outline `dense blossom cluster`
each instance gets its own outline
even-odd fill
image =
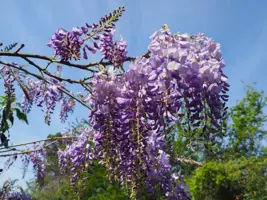
[[[126,49],[126,41],[122,40],[115,42],[113,40],[114,24],[122,14],[125,10],[124,7],[120,7],[120,8],[102,18],[98,24],[90,25],[86,23],[86,26],[80,28],[75,26],[71,31],[67,31],[61,28],[57,30],[51,38],[47,45],[50,47],[54,48],[55,55],[59,56],[63,61],[67,61],[73,58],[76,60],[80,59],[81,55],[81,49],[83,52],[83,58],[88,59],[87,50],[94,55],[99,49],[103,54],[103,59],[109,60],[115,66],[119,66],[125,61],[127,52]],[[90,39],[93,44],[91,45],[86,42]]]
[[[117,78],[113,71],[97,75],[94,84],[94,92],[92,96],[92,104],[96,110],[92,115],[92,123],[98,135],[97,136],[101,135],[101,142],[103,149],[104,158],[103,163],[107,168],[109,173],[110,179],[118,180],[123,184],[133,185],[132,197],[136,198],[138,190],[141,186],[143,180],[147,185],[148,191],[152,192],[152,196],[156,195],[158,191],[154,189],[160,186],[160,190],[164,190],[169,199],[173,198],[173,195],[183,198],[184,194],[181,188],[178,194],[174,194],[175,182],[167,178],[170,173],[171,167],[166,149],[165,135],[164,133],[165,125],[164,120],[160,115],[165,114],[160,109],[164,102],[160,102],[164,94],[153,83],[148,73],[151,72],[149,68],[148,60],[144,59],[139,59],[131,65],[129,71],[125,73],[123,77]]]
[[[187,116],[194,127],[198,127],[200,125],[200,121],[204,120],[206,122],[208,118],[212,119],[212,125],[218,128],[219,124],[218,120],[222,118],[225,102],[229,96],[224,94],[228,91],[227,77],[223,74],[222,69],[225,65],[220,52],[220,45],[216,43],[211,39],[206,37],[202,34],[197,34],[192,36],[177,34],[174,36],[171,35],[168,29],[163,29],[163,34],[159,35],[156,31],[151,37],[152,41],[148,48],[155,59],[153,62],[154,67],[158,68],[157,74],[156,76],[174,80],[169,81],[170,89],[175,88],[176,92],[180,93],[177,97],[181,99],[187,111]],[[169,93],[171,98],[175,92],[174,91]],[[207,128],[206,123],[203,129]]]
[[[113,65],[115,67],[117,67],[121,65],[126,59],[127,50],[126,52],[127,45],[126,41],[121,38],[121,40],[116,42],[113,41],[113,38],[115,33],[115,29],[107,29],[100,37],[100,41],[98,45],[100,49],[100,50],[103,54],[102,58],[109,60]]]
[[[136,195],[136,190],[140,185],[142,180],[146,182],[148,189],[156,194],[156,185],[166,192],[166,197],[170,199],[184,196],[181,189],[177,190],[175,185],[170,177],[171,166],[169,153],[171,153],[167,147],[167,140],[169,131],[172,127],[172,123],[177,122],[183,115],[180,108],[185,105],[189,122],[198,127],[202,123],[205,128],[209,119],[213,119],[211,126],[219,128],[219,124],[217,120],[221,119],[221,113],[227,96],[223,94],[227,89],[226,78],[222,71],[223,63],[218,44],[200,34],[192,37],[185,35],[179,35],[173,36],[168,29],[162,29],[160,34],[157,32],[152,35],[149,47],[151,54],[150,58],[138,58],[130,65],[129,69],[123,76],[117,77],[114,71],[104,71],[95,77],[91,104],[95,110],[92,114],[92,124],[99,137],[101,134],[105,166],[109,171],[111,179],[119,180],[124,184],[128,183],[132,184],[133,190],[132,195]],[[208,111],[209,115],[205,116]],[[175,191],[179,191],[178,195]]]
[[[39,183],[43,182],[43,180],[45,176],[45,159],[46,155],[45,150],[41,151],[31,151],[33,150],[32,148],[31,150],[29,153],[21,155],[24,165],[26,171],[27,168],[29,163],[31,163],[33,164],[33,168],[35,172],[35,174]],[[38,149],[38,147],[34,147],[34,149],[37,149]]]
[[[52,36],[50,41],[47,45],[50,47],[53,47],[55,50],[55,55],[58,55],[65,61],[69,60],[67,59],[74,57],[72,58],[79,59],[80,57],[80,52],[81,46],[84,42],[80,37],[84,33],[79,28],[75,27],[72,30],[72,31],[67,32],[67,31],[61,28],[57,30],[57,32]]]
[[[92,130],[88,127],[82,127],[78,129],[78,131],[79,135],[76,141],[70,144],[67,144],[65,150],[59,150],[58,153],[58,158],[60,166],[62,172],[67,171],[69,166],[71,166],[69,170],[73,176],[72,177],[72,185],[76,185],[75,184],[80,175],[88,168],[88,164],[89,164],[93,163],[91,162],[96,159],[95,149],[89,144],[89,140],[92,139]],[[72,132],[71,135],[75,135]]]

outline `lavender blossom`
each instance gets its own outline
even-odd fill
[[[103,59],[107,59],[108,60],[116,67],[120,66],[126,59],[127,49],[126,51],[127,45],[127,43],[121,37],[120,41],[114,42],[113,39],[115,33],[115,29],[109,29],[109,30],[103,33],[100,37],[100,41],[98,45],[103,55],[102,56]]]
[[[27,92],[30,98],[28,98],[24,93],[22,103],[22,108],[24,112],[29,113],[33,104],[37,104],[37,106],[41,107],[45,107],[45,119],[46,123],[50,124],[50,119],[53,112],[58,102],[61,102],[61,109],[60,116],[59,116],[62,122],[65,122],[68,116],[68,113],[73,111],[75,104],[75,100],[66,96],[60,89],[64,87],[63,83],[59,82],[54,79],[51,79],[51,84],[48,84],[42,81],[36,80],[30,79],[32,78],[27,78],[26,80]]]
[[[91,115],[91,121],[95,130],[96,140],[101,146],[104,157],[102,162],[107,168],[110,179],[118,180],[123,184],[131,184],[133,189],[130,198],[134,199],[138,197],[138,190],[141,180],[145,180],[148,191],[150,191],[152,196],[156,193],[156,188],[160,187],[165,192],[168,199],[182,199],[188,195],[180,179],[180,183],[171,179],[172,156],[171,135],[172,125],[180,121],[187,120],[195,127],[206,126],[205,120],[213,118],[212,125],[218,128],[224,103],[227,99],[227,95],[221,93],[226,86],[227,77],[221,72],[224,65],[220,52],[218,44],[200,34],[193,37],[185,35],[172,35],[169,29],[163,28],[160,34],[156,32],[151,37],[149,48],[151,54],[150,58],[137,58],[130,66],[128,71],[118,78],[113,72],[105,71],[95,76],[92,96],[90,102],[94,110]],[[114,30],[103,35],[100,40],[100,50],[104,53],[103,58],[108,59],[112,62],[113,51],[112,42]],[[186,113],[180,108],[185,107]],[[205,116],[208,110],[210,116]]]
[[[73,110],[75,106],[75,100],[71,98],[64,97],[61,101],[61,107],[60,116],[61,122],[65,122],[68,116],[68,112],[69,113],[73,112]]]
[[[92,161],[96,159],[96,153],[93,148],[89,143],[89,140],[92,135],[91,129],[88,127],[83,127],[78,130],[80,134],[78,137],[77,141],[76,141],[71,144],[67,144],[66,149],[64,150],[59,150],[58,153],[59,164],[62,172],[69,169],[72,174],[72,185],[76,185],[75,184],[79,175],[81,174],[87,169],[88,165],[92,163]]]
[[[55,55],[59,55],[62,59],[62,60],[67,61],[73,58],[76,60],[80,58],[80,52],[81,46],[84,42],[84,41],[81,37],[83,33],[84,32],[77,27],[73,27],[72,31],[67,31],[61,28],[57,30],[57,31],[51,38],[48,44],[46,44],[50,47],[53,47],[55,51]]]
[[[4,200],[32,200],[31,196],[30,195],[25,193],[25,191],[21,188],[18,189],[20,190],[15,190],[14,186],[17,181],[18,180],[11,180],[13,181],[8,180],[4,182],[2,189],[0,189],[0,198]]]

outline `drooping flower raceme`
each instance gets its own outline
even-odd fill
[[[102,58],[109,60],[113,65],[115,67],[117,67],[121,65],[126,59],[127,50],[126,52],[127,45],[126,41],[121,38],[119,41],[115,42],[113,40],[115,29],[107,29],[100,37],[100,41],[98,45],[103,55],[102,54]]]
[[[41,107],[46,106],[45,112],[46,116],[46,121],[49,125],[50,121],[50,115],[54,110],[56,106],[56,103],[62,100],[64,96],[62,91],[59,90],[59,87],[62,87],[63,85],[57,81],[53,80],[53,84],[47,84],[44,82],[39,80],[35,80],[28,78],[27,79],[27,92],[30,98],[27,98],[25,94],[24,94],[23,98],[22,105],[23,110],[27,113],[29,112],[33,104],[37,104],[37,106]]]
[[[166,143],[164,140],[164,121],[152,115],[156,113],[162,113],[161,107],[156,105],[162,105],[162,94],[155,83],[155,79],[151,79],[151,74],[153,70],[147,59],[141,58],[131,65],[129,71],[125,73],[123,77],[118,78],[113,74],[107,71],[97,76],[94,83],[94,92],[92,96],[92,104],[96,111],[92,113],[92,122],[97,134],[102,134],[102,142],[104,158],[103,163],[107,168],[111,179],[120,181],[123,184],[128,184],[132,185],[132,198],[138,198],[138,188],[140,188],[143,181],[147,182],[147,187],[155,188],[160,185],[162,190],[171,192],[173,181],[168,184],[164,184],[160,180],[164,181],[162,176],[170,173],[171,168],[168,156],[165,151]],[[162,177],[156,181],[150,178],[152,175]],[[164,173],[157,169],[160,165]],[[157,192],[154,190],[152,196]],[[180,192],[178,195],[183,196]]]
[[[62,97],[61,104],[60,118],[62,122],[65,122],[67,118],[69,113],[73,112],[75,105],[75,100],[72,98],[68,97],[64,97],[63,99]]]
[[[88,25],[86,22],[86,26],[80,28],[75,26],[71,31],[67,31],[63,28],[59,28],[52,36],[50,40],[47,45],[54,49],[54,54],[59,57],[64,61],[68,61],[72,59],[79,60],[81,56],[81,48],[83,51],[83,58],[88,59],[87,51],[92,52],[90,53],[95,54],[100,48],[97,44],[100,38],[99,34],[102,32],[104,33],[102,34],[107,36],[110,31],[114,28],[114,24],[126,9],[123,7],[119,7],[118,9],[106,16],[101,18],[98,24]],[[112,63],[116,65],[121,63],[126,55],[126,42],[122,40],[115,43],[109,47],[113,49]],[[87,41],[92,41],[93,43],[91,46]],[[112,58],[109,56],[104,58],[107,59]]]
[[[61,28],[58,29],[56,33],[52,36],[50,41],[47,45],[50,47],[53,47],[55,50],[55,55],[59,55],[64,61],[66,61],[72,58],[75,58],[76,60],[80,58],[80,52],[81,46],[83,43],[84,41],[79,37],[84,33],[78,27],[74,27],[72,30],[72,31],[69,32]]]
[[[225,65],[224,61],[221,56],[220,45],[216,43],[202,34],[197,34],[191,37],[187,35],[178,34],[174,36],[171,35],[168,29],[162,31],[163,33],[159,35],[157,32],[152,35],[152,41],[149,47],[152,55],[151,58],[155,57],[162,62],[161,66],[165,66],[159,76],[165,76],[165,79],[172,79],[176,82],[175,87],[177,87],[176,92],[180,92],[183,101],[182,102],[187,111],[186,115],[187,115],[193,127],[197,127],[200,125],[200,121],[207,121],[207,118],[212,119],[212,125],[218,128],[219,126],[219,121],[224,113],[224,107],[228,97],[225,93],[228,91],[227,77],[223,74],[222,69]],[[207,124],[205,124],[203,129],[207,128]],[[174,94],[172,91],[170,95]]]
[[[28,97],[24,94],[23,96],[22,105],[22,109],[23,109],[25,113],[29,113],[33,104],[37,104],[37,106],[41,107],[45,107],[45,119],[46,123],[50,124],[51,115],[56,107],[57,103],[61,102],[60,120],[64,123],[68,116],[68,113],[72,112],[75,107],[75,103],[74,99],[69,97],[63,93],[60,89],[64,89],[64,84],[54,79],[51,79],[51,84],[45,83],[44,81],[36,80],[32,79],[28,77],[25,82],[26,87],[27,89],[26,90]]]
[[[171,177],[170,171],[172,166],[171,149],[168,144],[168,137],[173,124],[182,119],[184,115],[194,127],[198,127],[203,123],[203,129],[208,126],[208,119],[213,119],[211,126],[219,128],[219,122],[221,118],[225,102],[228,98],[224,94],[227,90],[226,76],[221,72],[224,65],[220,52],[218,44],[200,34],[191,37],[186,35],[172,35],[168,29],[163,29],[160,33],[156,32],[152,35],[149,47],[151,54],[150,58],[138,58],[130,65],[129,69],[123,76],[117,77],[113,72],[105,71],[101,74],[96,75],[94,82],[91,104],[95,110],[92,114],[91,119],[98,138],[100,135],[104,158],[103,162],[107,168],[111,179],[119,180],[123,184],[132,184],[132,198],[137,198],[142,181],[144,180],[149,191],[155,196],[157,187],[166,192],[166,198],[171,199],[183,198],[187,193]],[[106,35],[106,44],[111,41]],[[182,107],[186,109],[187,114],[182,112]]]
[[[10,181],[9,179],[9,181],[5,181],[1,189],[0,190],[0,196],[1,200],[32,200],[31,196],[25,192],[22,188],[16,190],[15,188],[15,184],[17,180]]]
[[[72,176],[72,185],[76,185],[75,184],[80,175],[88,168],[88,164],[90,164],[97,158],[95,150],[89,143],[89,141],[92,137],[92,132],[90,128],[88,127],[82,127],[78,129],[79,134],[77,140],[71,144],[67,144],[65,151],[60,149],[58,152],[58,157],[61,170],[64,171],[68,170],[71,172]],[[68,166],[72,166],[69,169]]]

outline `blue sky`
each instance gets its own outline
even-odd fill
[[[6,44],[14,42],[24,43],[26,46],[23,50],[26,52],[32,52],[52,56],[52,50],[45,45],[59,26],[68,30],[75,26],[82,26],[86,22],[90,23],[97,22],[99,18],[119,7],[123,5],[126,7],[126,11],[121,19],[117,24],[117,36],[122,35],[124,39],[128,41],[128,49],[129,55],[134,56],[142,54],[146,52],[149,41],[149,36],[164,24],[168,24],[172,32],[191,33],[202,32],[221,44],[222,51],[226,64],[225,72],[228,76],[230,85],[231,85],[229,106],[234,105],[237,100],[242,98],[245,94],[244,85],[250,85],[254,82],[257,82],[256,89],[263,90],[267,93],[266,84],[267,80],[267,1],[263,0],[252,1],[248,0],[169,0],[162,1],[156,0],[64,0],[53,1],[55,0],[38,1],[30,0],[24,1],[11,0],[1,2],[1,24],[0,41]],[[11,139],[15,144],[23,142],[45,138],[49,134],[62,130],[68,124],[61,124],[57,118],[58,110],[56,110],[56,114],[50,127],[43,125],[43,113],[38,109],[30,113],[29,118],[30,126],[17,122],[11,130]],[[0,176],[0,186],[6,178],[21,178],[21,165],[18,161],[9,171]],[[79,107],[69,121],[88,116],[88,112],[85,108]],[[26,179],[32,178],[31,168],[30,167]],[[79,72],[75,72],[75,74],[66,73],[64,75],[79,76]],[[0,167],[3,167],[3,159],[0,159]],[[97,57],[92,57],[91,60],[96,60]]]

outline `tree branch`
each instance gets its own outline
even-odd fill
[[[45,69],[42,68],[34,62],[27,58],[28,57],[24,57],[22,58],[28,62],[28,63],[36,68],[41,72],[42,72],[51,77],[60,81],[64,81],[73,84],[71,83],[81,84],[85,84],[85,85],[89,83],[83,81],[83,80],[74,80],[67,78],[62,78],[52,74]],[[89,78],[84,78],[84,80],[85,80]],[[93,77],[92,75],[91,77]]]
[[[4,157],[15,156],[24,154],[28,154],[29,153],[41,151],[45,148],[57,142],[58,141],[54,141],[50,143],[41,147],[41,148],[33,150],[25,151],[17,153],[8,154],[0,155],[0,157]]]
[[[6,63],[2,61],[0,61],[0,64],[6,65],[14,68],[24,72],[40,80],[42,80],[47,83],[49,84],[53,84],[52,83],[43,77],[37,74],[32,73],[25,69],[20,66],[14,65],[15,64]],[[92,108],[82,101],[70,93],[67,89],[60,87],[58,87],[58,90],[62,91],[64,93],[74,99],[81,104],[91,110],[93,110]]]
[[[25,143],[14,145],[8,146],[8,148],[12,148],[20,146],[25,146],[31,144],[35,144],[41,142],[49,141],[58,140],[70,139],[77,138],[77,136],[70,136],[64,137],[64,136],[62,137],[55,137],[39,140],[33,141]],[[0,148],[0,150],[3,149],[7,149],[5,148]]]
[[[191,159],[185,158],[177,158],[177,161],[181,162],[186,164],[195,165],[198,167],[201,167],[203,164],[202,163]]]
[[[101,64],[105,66],[112,65],[112,63],[108,61],[109,62],[103,62],[103,61],[91,63],[85,64],[78,64],[72,63],[68,61],[56,60],[50,57],[41,55],[33,54],[22,53],[16,52],[0,52],[0,56],[14,57],[27,58],[32,58],[44,60],[50,61],[52,63],[56,63],[60,64],[77,68],[90,71],[93,72],[97,72],[88,68],[93,67]],[[133,57],[127,57],[125,61],[133,61],[137,58]],[[148,52],[142,55],[142,57],[148,58],[150,53],[149,50]]]
[[[58,140],[69,139],[77,138],[77,136],[69,136],[65,137],[57,137],[49,138],[41,140],[34,141],[26,143],[16,145],[8,146],[13,148],[12,149],[0,152],[0,153],[4,152],[18,150],[13,147],[24,146],[30,144],[34,144],[39,142],[52,141],[54,142],[48,143],[50,144],[45,145],[38,149],[27,151],[23,151],[16,153],[0,155],[0,157],[6,157],[19,155],[26,154],[33,152],[37,152],[42,150],[47,147],[57,142]],[[54,139],[55,141],[53,141]]]

